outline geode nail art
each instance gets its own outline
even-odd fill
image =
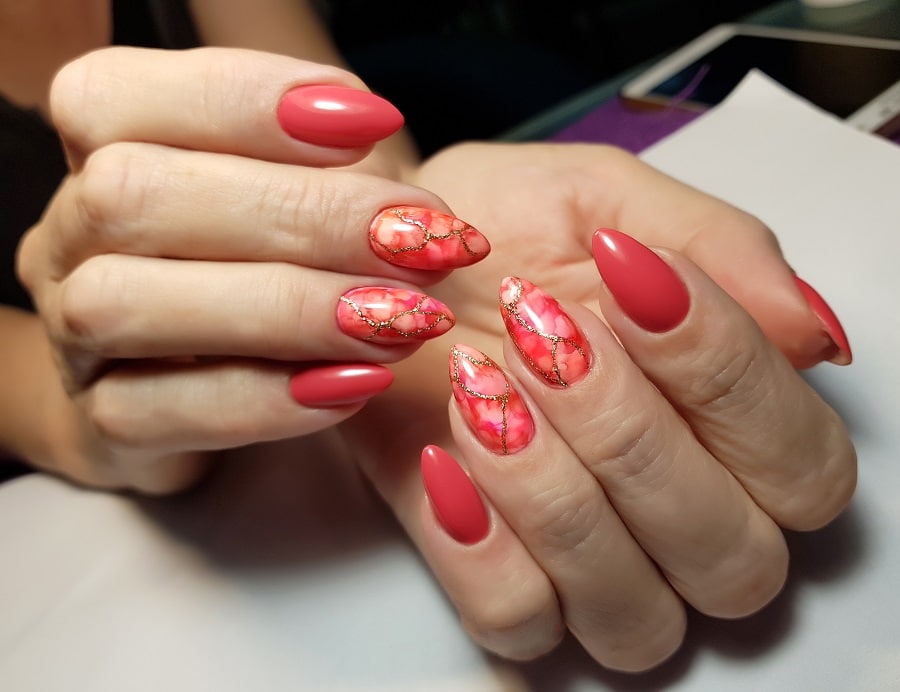
[[[375,254],[394,265],[417,269],[438,270],[448,270],[470,265],[484,258],[490,252],[490,246],[486,238],[469,224],[453,216],[427,209],[406,206],[388,208],[379,213],[370,226],[369,235],[370,244]]]
[[[455,317],[448,307],[440,301],[428,295],[405,289],[392,287],[362,287],[348,291],[340,297],[336,312],[337,323],[341,331],[350,336],[375,343],[389,345],[431,339],[447,332],[455,324]]]
[[[525,448],[534,436],[535,430],[534,422],[524,402],[501,368],[486,355],[474,348],[458,344],[450,348],[449,371],[454,396],[463,418],[484,446],[493,453],[504,455],[513,454]]]
[[[591,353],[589,345],[584,335],[575,323],[554,298],[528,281],[515,277],[507,277],[501,282],[500,297],[501,311],[508,333],[526,362],[550,385],[563,388],[579,382],[587,373],[591,364]]]

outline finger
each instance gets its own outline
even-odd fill
[[[516,385],[494,362],[475,349],[457,344],[451,351],[451,376],[456,404],[451,407],[451,424],[455,439],[476,483],[547,574],[556,589],[568,627],[596,660],[608,667],[625,670],[643,670],[668,657],[680,644],[685,624],[682,604],[624,525],[599,484],[535,406],[530,408],[517,392]]]
[[[595,243],[598,262],[610,293],[605,293],[602,308],[605,316],[633,360],[684,416],[703,445],[738,478],[759,506],[783,526],[793,529],[815,529],[829,522],[848,504],[856,483],[856,457],[844,424],[761,333],[755,324],[713,281],[688,260],[669,251],[661,262],[646,248],[626,236],[604,230],[596,235],[605,242]],[[675,284],[669,295],[679,295],[689,309],[678,324],[657,321],[667,329],[647,331],[647,315],[661,309],[657,293],[666,276],[674,277]]]
[[[338,68],[276,55],[238,49],[210,48],[181,51],[112,47],[90,53],[62,68],[51,86],[50,107],[54,123],[67,149],[71,164],[77,169],[87,154],[116,141],[141,141],[311,166],[341,166],[363,159],[372,144],[401,128],[404,119],[391,104],[369,93],[357,77]]]
[[[280,360],[366,360],[395,361],[409,355],[416,345],[450,330],[455,320],[448,306],[407,286],[379,284],[377,279],[347,276],[285,264],[201,262],[159,259],[119,255],[98,255],[84,263],[54,291],[42,306],[52,337],[68,351],[90,354],[99,359],[132,358],[160,358],[190,355],[262,357]]]
[[[569,306],[568,313],[547,294],[522,279],[505,279],[500,297],[507,328],[516,345],[508,344],[508,364],[552,425],[584,466],[584,472],[597,478],[627,529],[685,599],[704,613],[728,617],[743,615],[762,607],[781,589],[788,559],[783,536],[773,521],[757,507],[737,481],[696,439],[690,428],[619,346],[614,336],[591,312],[580,306]]]
[[[460,614],[465,628],[479,644],[504,657],[527,660],[555,648],[565,630],[553,586],[503,519],[468,480],[467,507],[447,507],[447,501],[457,505],[459,498],[448,498],[431,484],[430,490],[447,512],[476,514],[466,519],[468,526],[461,534],[458,527],[451,532],[437,517],[422,485],[428,461],[423,454],[420,474],[420,452],[435,439],[445,440],[446,400],[441,394],[445,380],[439,378],[440,389],[430,390],[433,361],[416,356],[404,362],[404,375],[367,410],[364,416],[354,416],[340,427],[364,473],[418,546]],[[454,474],[457,486],[469,476],[451,459],[447,462],[438,455],[432,460],[441,465],[438,474]]]
[[[508,658],[527,660],[548,652],[558,644],[565,630],[555,590],[551,582],[501,515],[489,508],[468,475],[450,455],[437,447],[429,446],[422,453],[422,474],[425,493],[419,492],[411,499],[419,510],[415,535],[426,559],[459,613],[466,630],[481,645],[493,652]]]
[[[486,255],[490,247],[484,237],[468,224],[451,216],[445,204],[437,197],[416,187],[364,175],[277,164],[232,156],[149,145],[127,143],[108,146],[90,156],[80,174],[67,178],[47,214],[44,244],[54,249],[52,275],[64,276],[88,256],[112,252],[158,257],[216,260],[279,261],[342,272],[381,275],[422,282],[441,278],[430,274],[474,263]]]
[[[285,364],[244,359],[213,362],[194,361],[129,364],[116,368],[76,397],[83,407],[94,430],[111,448],[123,451],[151,450],[154,459],[184,451],[218,450],[309,434],[332,426],[355,414],[368,400],[388,387],[392,380],[390,372],[379,366],[342,364],[328,366]]]
[[[811,305],[797,285],[795,275],[783,257],[775,235],[764,223],[757,218],[674,179],[630,156],[614,154],[619,172],[628,183],[618,187],[622,196],[615,203],[619,212],[612,216],[610,225],[638,237],[647,244],[669,247],[680,251],[699,265],[752,315],[763,331],[785,354],[797,368],[805,368],[827,359],[845,365],[852,358],[845,338],[829,329],[820,312]],[[655,194],[647,195],[646,189],[653,189]]]

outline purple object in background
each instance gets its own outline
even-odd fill
[[[633,153],[638,153],[695,119],[703,113],[676,107],[668,107],[655,110],[630,106],[616,96],[591,111],[588,115],[573,123],[549,138],[553,142],[597,142],[616,145]]]

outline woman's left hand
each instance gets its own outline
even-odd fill
[[[624,153],[603,146],[465,145],[440,154],[421,169],[417,182],[438,194],[490,237],[494,252],[484,263],[449,277],[435,292],[454,308],[459,322],[446,340],[431,343],[399,367],[395,386],[346,425],[364,469],[429,561],[473,637],[488,649],[511,658],[530,658],[553,648],[568,628],[603,666],[624,670],[644,670],[667,658],[680,645],[685,628],[684,602],[713,617],[738,617],[758,610],[779,592],[789,561],[781,529],[811,530],[826,524],[845,507],[855,487],[855,453],[842,422],[793,369],[825,360],[849,361],[849,349],[832,315],[796,281],[770,233],[757,219],[673,180]],[[427,496],[419,474],[418,454],[429,443],[450,449],[456,460],[432,447],[422,456]],[[449,426],[445,425],[448,350],[452,390]],[[621,228],[596,235],[592,253],[591,232],[601,226]],[[654,252],[628,237],[668,249]]]

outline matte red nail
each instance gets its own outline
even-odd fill
[[[592,242],[594,259],[603,280],[623,312],[637,324],[648,331],[658,333],[669,331],[681,323],[689,311],[690,301],[686,287],[670,266],[651,250],[626,234],[610,229],[598,229],[594,234]]]
[[[387,345],[409,343],[434,338],[447,332],[455,323],[455,316],[445,304],[428,295],[405,289],[390,287],[362,287],[348,291],[340,297],[336,312],[337,324],[341,331],[350,336],[375,343]]]
[[[528,281],[515,277],[507,277],[501,282],[500,297],[500,308],[507,330],[515,345],[531,368],[549,384],[558,387],[567,387],[581,380],[589,371],[591,360],[591,350],[584,335],[575,323],[554,298]]]
[[[423,449],[421,456],[421,468],[423,483],[433,511],[439,523],[454,540],[469,545],[479,542],[487,535],[490,525],[487,511],[474,484],[466,473],[450,455],[438,446],[430,445]]]
[[[284,131],[293,138],[320,146],[342,148],[353,148],[367,146],[387,137],[401,128],[404,122],[402,114],[388,101],[367,91],[332,85],[309,85],[293,88],[283,96],[277,110],[278,121]]]
[[[794,278],[795,282],[811,309],[816,315],[823,326],[826,333],[834,345],[833,353],[828,354],[827,360],[838,365],[847,365],[851,363],[853,357],[848,338],[840,322],[834,312],[818,292],[807,283],[795,275]]]
[[[394,207],[383,210],[370,225],[369,237],[371,246],[376,255],[397,266],[431,270],[447,270],[471,265],[483,259],[490,252],[490,246],[486,238],[472,226],[456,217],[427,209],[414,207]]]
[[[298,403],[313,408],[323,408],[347,405],[367,400],[388,388],[393,380],[393,373],[385,367],[371,364],[340,364],[331,366],[315,367],[296,374],[291,377],[289,386],[291,395]]]

